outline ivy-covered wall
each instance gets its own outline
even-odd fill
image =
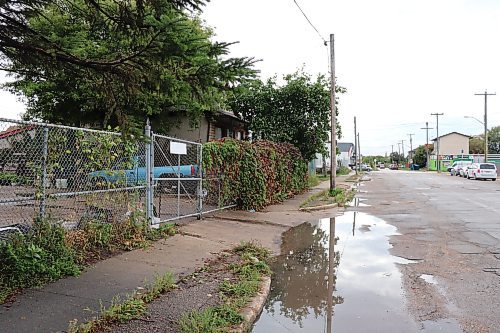
[[[212,177],[218,181],[206,181],[204,186],[209,193],[219,192],[217,206],[224,206],[235,203],[242,209],[261,209],[266,206],[281,201],[305,190],[308,184],[307,162],[303,159],[298,149],[289,143],[278,143],[267,141],[259,141],[252,143],[244,141],[239,141],[226,138],[218,141],[213,141],[203,145],[203,168],[206,180]]]

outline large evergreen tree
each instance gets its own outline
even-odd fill
[[[28,105],[27,117],[75,125],[121,125],[125,128],[136,128],[142,124],[147,116],[160,120],[174,112],[186,112],[194,121],[204,112],[213,110],[224,102],[225,92],[254,74],[252,58],[227,58],[229,43],[211,42],[212,32],[195,16],[207,0],[54,0],[6,0],[0,2],[0,68],[13,74],[15,80],[4,87],[22,96]]]

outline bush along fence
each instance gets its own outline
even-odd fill
[[[305,190],[308,186],[308,180],[307,163],[302,157],[299,150],[290,144],[265,141],[258,141],[253,143],[228,139],[206,143],[203,147],[203,169],[206,177],[209,178],[213,175],[217,175],[220,181],[216,183],[206,182],[204,186],[207,193],[218,193],[218,206],[225,206],[235,202],[239,208],[259,210],[268,205],[279,202]],[[214,200],[208,196],[206,200]]]

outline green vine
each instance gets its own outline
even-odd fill
[[[235,203],[242,209],[261,209],[266,206],[283,200],[303,191],[307,186],[307,163],[302,157],[298,149],[287,143],[278,143],[267,141],[258,141],[254,143],[229,139],[206,143],[203,147],[203,169],[205,173],[205,188],[208,194],[206,200],[207,204],[215,204],[220,207]]]

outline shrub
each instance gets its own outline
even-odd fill
[[[17,289],[41,285],[47,282],[56,280],[65,276],[78,275],[82,266],[100,258],[102,254],[108,255],[114,252],[122,250],[129,250],[147,245],[149,241],[158,239],[175,234],[175,227],[170,224],[163,225],[158,229],[150,229],[142,213],[131,215],[129,219],[121,223],[104,223],[97,220],[86,223],[83,229],[67,231],[61,226],[48,220],[40,220],[35,222],[33,228],[26,234],[16,234],[4,241],[0,241],[0,303],[4,301],[11,293]]]
[[[281,201],[305,190],[308,186],[308,180],[307,163],[302,157],[298,149],[291,144],[266,141],[258,141],[254,143],[229,139],[224,139],[207,143],[203,147],[203,166],[206,177],[209,178],[213,175],[220,178],[219,182],[206,181],[206,188],[209,192],[208,201],[219,206],[225,206],[235,202],[241,209],[260,209],[268,205]]]
[[[339,166],[341,167],[337,168],[336,173],[338,175],[348,175],[351,171],[351,169],[345,166]]]
[[[63,276],[79,274],[80,269],[75,260],[75,252],[65,244],[65,231],[60,225],[54,224],[44,220],[37,222],[32,230],[26,235],[21,234],[12,236],[9,240],[0,242],[0,284],[8,290],[39,285],[46,282],[55,280]]]

